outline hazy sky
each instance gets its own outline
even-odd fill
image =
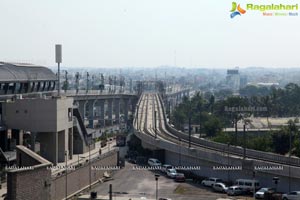
[[[231,0],[46,0],[0,0],[0,60],[31,62],[48,66],[55,65],[54,52],[54,45],[60,42],[63,46],[63,66],[70,67],[155,67],[163,65],[168,65],[202,67],[242,67],[253,66],[276,67],[300,67],[300,17],[263,17],[260,12],[249,11],[244,15],[230,19]],[[300,0],[254,0],[250,1],[239,0],[243,8],[246,3],[281,3],[300,4]]]

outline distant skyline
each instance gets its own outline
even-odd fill
[[[230,19],[230,13],[232,1],[192,0],[185,1],[181,0],[91,0],[87,1],[79,0],[53,0],[49,1],[27,0],[2,0],[0,4],[1,8],[0,17],[0,61],[28,62],[48,66],[55,66],[54,49],[55,44],[62,44],[63,54],[63,67],[111,67],[115,68],[142,67],[146,68],[164,66],[212,68],[233,68],[237,66],[241,68],[254,66],[261,67],[283,68],[300,67],[300,57],[299,53],[300,39],[300,17],[265,17],[258,11],[248,11],[243,15]],[[273,3],[294,4],[300,4],[300,0],[254,0],[244,1],[235,1],[245,8],[246,3],[267,4]]]

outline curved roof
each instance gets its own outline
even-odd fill
[[[18,63],[12,63],[0,62],[0,82],[17,82],[38,81],[43,81],[56,80],[56,75],[49,69],[45,67],[28,64]]]

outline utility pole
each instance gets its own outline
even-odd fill
[[[79,76],[80,78],[79,72],[76,72],[75,77],[75,84],[76,90],[76,94],[78,94],[79,90]]]
[[[137,126],[139,125],[138,122],[138,116],[139,108],[139,104],[137,104],[136,107],[136,119],[137,129],[137,131],[139,127]]]
[[[110,184],[109,187],[109,200],[112,200],[112,184]]]
[[[228,141],[227,146],[227,166],[229,169],[229,150],[230,144]],[[229,170],[227,170],[227,180],[229,183]]]
[[[89,80],[89,76],[90,76],[88,72],[85,74],[87,74],[86,83],[86,93],[88,93]]]
[[[89,191],[91,191],[91,156],[90,152],[91,148],[90,150],[90,143],[91,143],[89,140],[89,146],[88,144],[89,150]]]
[[[191,103],[193,102],[189,101],[189,105],[190,103],[189,108],[188,122],[188,126],[189,140],[189,148],[191,148]]]
[[[245,130],[246,132],[245,128],[246,130],[246,124],[244,124],[243,127],[243,157],[245,160],[246,156],[246,135]]]
[[[155,140],[157,137],[157,131],[156,118],[157,112],[155,109],[154,114],[154,121],[155,135]]]
[[[65,84],[64,86],[65,94],[68,88],[68,73],[69,72],[65,71]]]
[[[67,175],[68,171],[66,170],[68,170],[67,161],[68,160],[67,157],[67,151],[65,151],[65,170],[66,174],[65,189],[65,199],[67,200],[68,195],[67,190],[68,192],[67,188],[68,184],[67,179]]]
[[[292,139],[292,134],[291,127],[289,127],[289,192],[291,192],[291,153],[292,145],[291,147]]]
[[[158,200],[158,178],[161,176],[159,174],[155,174],[156,188],[156,200]]]

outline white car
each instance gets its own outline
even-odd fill
[[[202,185],[212,187],[214,183],[221,182],[222,182],[222,180],[218,178],[215,178],[212,177],[204,179],[201,183]]]
[[[212,187],[214,191],[226,193],[228,189],[228,187],[223,183],[214,183]]]
[[[292,191],[287,194],[283,194],[282,196],[282,200],[300,200],[300,191]]]
[[[171,178],[175,178],[177,174],[177,171],[174,169],[167,169],[167,176]]]
[[[265,192],[270,192],[268,191],[272,192],[276,191],[272,188],[262,188],[255,193],[255,198],[258,199],[264,199],[264,196]]]
[[[243,189],[241,187],[237,186],[230,186],[227,191],[227,194],[231,196],[239,195],[243,194]]]
[[[161,166],[161,162],[157,159],[153,158],[149,158],[148,161],[148,165],[152,167],[160,167]]]
[[[168,168],[169,169],[172,169],[173,167],[173,166],[168,164],[164,164],[161,169],[162,174],[163,173],[167,173]]]

